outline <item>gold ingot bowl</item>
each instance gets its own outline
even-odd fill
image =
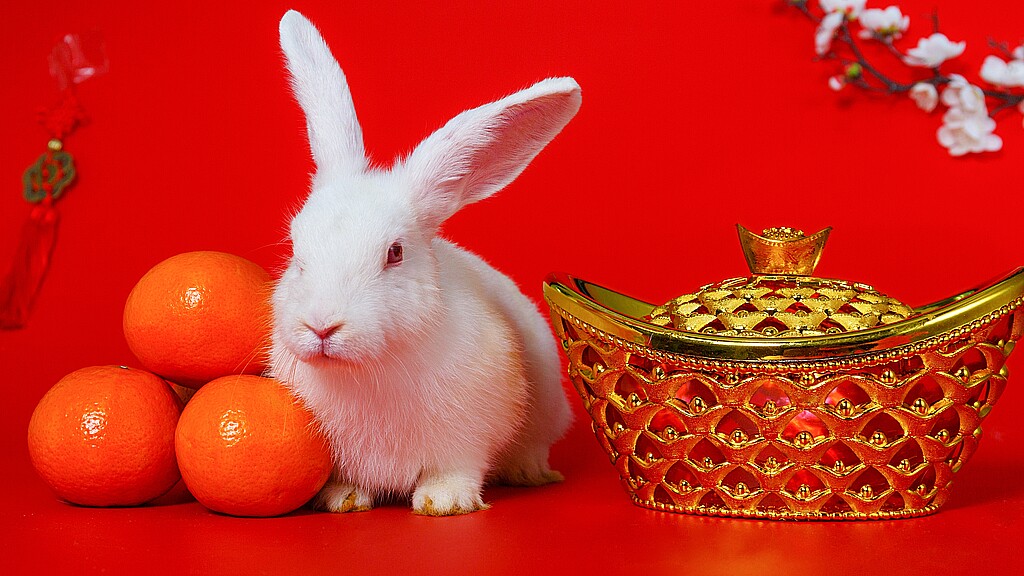
[[[567,275],[553,275],[543,284],[557,336],[568,359],[568,375],[593,420],[593,430],[635,504],[658,510],[708,515],[776,519],[893,519],[931,514],[949,498],[953,476],[978,448],[982,423],[1004,390],[1008,374],[1004,363],[1024,331],[1024,267],[986,285],[913,309],[863,284],[811,277],[829,230],[806,237],[798,230],[775,227],[758,236],[739,226],[741,241],[752,276],[722,281],[657,306]]]

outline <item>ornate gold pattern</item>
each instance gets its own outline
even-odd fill
[[[765,229],[761,237],[738,225],[740,241],[753,277],[732,279],[704,286],[694,293],[683,295],[653,309],[646,319],[655,325],[682,331],[729,336],[752,337],[805,337],[856,331],[901,321],[913,315],[913,310],[899,301],[878,292],[868,285],[810,277],[820,257],[831,228],[827,228],[807,238],[802,231],[786,227]]]
[[[905,320],[914,313],[910,307],[865,285],[820,278],[757,275],[751,278],[731,279],[705,286],[695,293],[683,295],[655,308],[650,314],[650,322],[656,325],[686,331],[730,336],[775,337],[824,335],[860,330]]]
[[[873,519],[911,517],[933,512],[948,499],[953,474],[973,455],[981,435],[981,423],[1003,391],[1007,376],[1005,343],[1019,339],[1024,329],[1024,315],[1009,314],[951,342],[916,356],[877,366],[842,367],[813,375],[759,370],[757,365],[739,373],[679,366],[649,349],[626,350],[611,343],[608,337],[571,318],[555,315],[557,333],[568,356],[570,378],[593,419],[593,429],[636,504],[655,509],[709,515],[783,519]]]
[[[918,309],[909,308],[862,285],[814,278],[758,275],[749,280],[728,280],[658,307],[571,277],[555,275],[543,286],[558,336],[569,360],[568,374],[593,420],[593,429],[635,503],[652,509],[710,515],[778,519],[877,519],[909,517],[932,513],[947,500],[953,476],[973,454],[981,437],[980,425],[1002,393],[1009,375],[1004,362],[1024,332],[1024,267],[991,284]],[[803,300],[810,314],[819,311],[837,325],[784,322],[778,315]],[[846,304],[869,319],[847,324],[834,318]],[[800,236],[793,230],[768,231],[768,240]],[[765,315],[740,326],[741,312]],[[765,329],[768,318],[783,322],[774,333]],[[694,320],[703,306],[711,318]]]
[[[782,274],[810,276],[817,264],[832,228],[827,228],[809,237],[805,237],[802,231],[787,227],[765,229],[760,237],[740,225],[737,225],[741,246],[751,272],[755,274]]]

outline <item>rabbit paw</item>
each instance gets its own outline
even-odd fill
[[[351,484],[328,482],[314,499],[314,509],[337,513],[368,511],[373,507],[373,498]]]
[[[542,468],[533,467],[527,468],[509,468],[498,471],[496,477],[499,483],[509,486],[517,486],[528,487],[545,485],[564,481],[564,476],[559,472],[546,467]]]
[[[564,481],[564,477],[560,472],[551,470],[548,464],[547,451],[542,454],[522,454],[510,457],[500,463],[493,474],[493,479],[502,484],[512,486],[537,486]]]
[[[446,516],[466,514],[489,508],[483,501],[480,494],[481,488],[480,482],[453,475],[438,475],[426,479],[417,486],[413,495],[413,509],[416,514],[432,516]]]

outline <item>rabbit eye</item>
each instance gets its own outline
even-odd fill
[[[403,258],[403,245],[399,242],[395,242],[389,247],[387,255],[387,265],[396,265],[402,262]]]

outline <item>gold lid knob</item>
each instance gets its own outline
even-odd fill
[[[809,236],[805,236],[801,230],[785,227],[765,229],[761,235],[755,234],[741,225],[737,224],[740,241],[744,254],[751,272],[756,275],[788,275],[811,276],[818,262],[832,227],[827,228]]]

